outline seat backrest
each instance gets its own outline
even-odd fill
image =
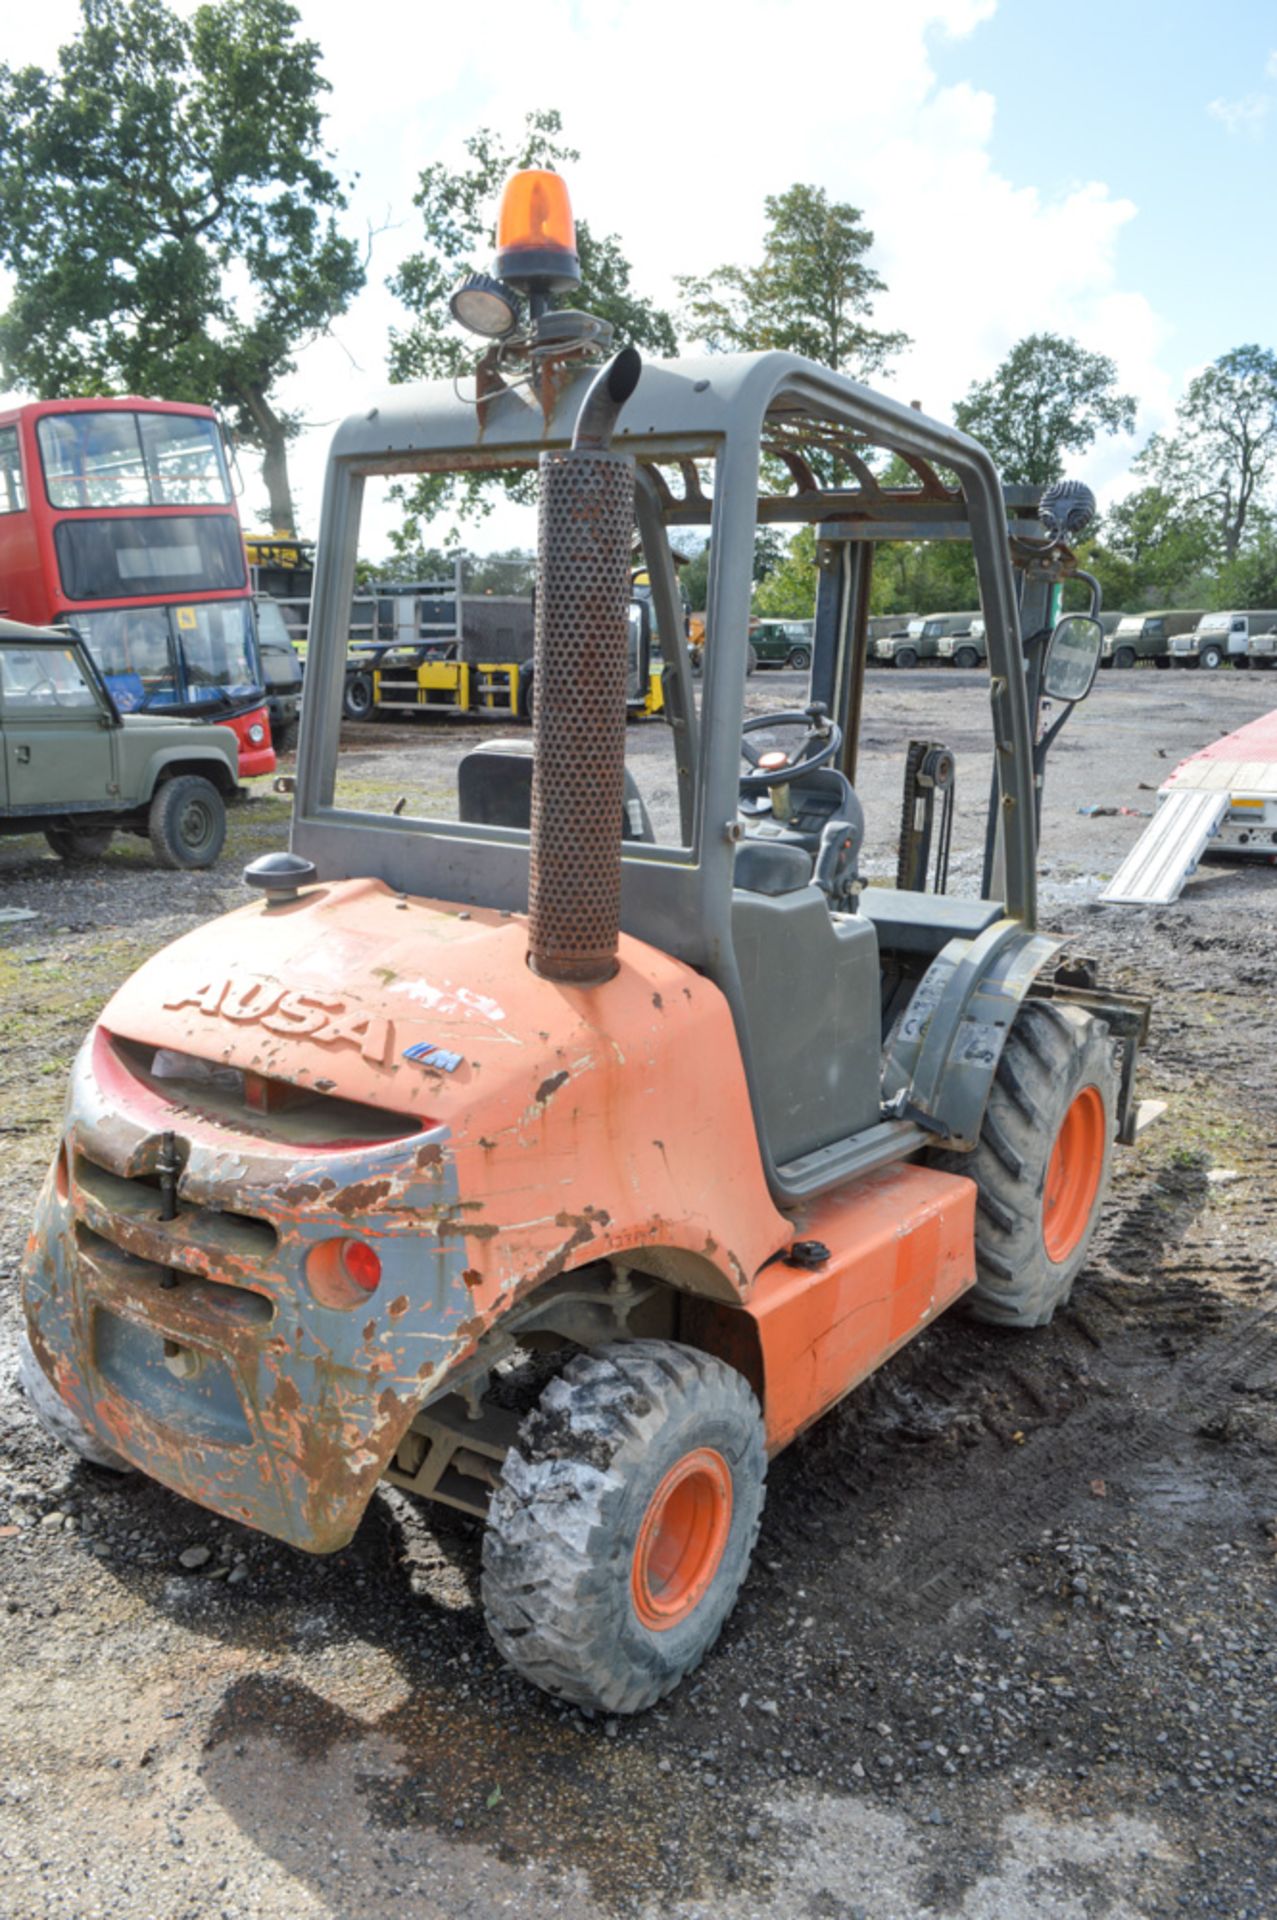
[[[458,766],[459,818],[465,823],[530,829],[532,775],[534,763],[532,738],[512,737],[483,742],[464,755]],[[631,773],[625,769],[621,838],[628,841],[654,843],[655,835],[648,812]]]

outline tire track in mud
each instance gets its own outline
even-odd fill
[[[1131,1505],[1198,1507],[1204,1495],[1182,1456],[1211,1441],[1231,1441],[1238,1402],[1277,1393],[1277,1300],[1237,1298],[1239,1289],[1271,1289],[1276,1281],[1252,1251],[1185,1258],[1184,1237],[1210,1191],[1204,1178],[1171,1181],[1171,1210],[1159,1207],[1156,1191],[1166,1171],[1151,1170],[1113,1223],[1070,1303],[1047,1330],[1019,1336],[965,1321],[959,1308],[909,1347],[801,1443],[767,1545],[780,1559],[824,1542],[827,1578],[850,1556],[863,1565],[876,1607],[908,1613],[911,1631],[983,1601],[1007,1567],[1051,1529],[1076,1520],[1098,1495]],[[866,1536],[880,1533],[885,1506],[895,1511],[893,1547],[865,1546]],[[1252,1497],[1236,1504],[1261,1518],[1263,1473]],[[914,1482],[921,1476],[939,1484],[940,1498],[919,1497]],[[1130,1272],[1138,1253],[1147,1272],[1147,1280]]]

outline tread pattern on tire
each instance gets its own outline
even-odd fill
[[[489,1630],[502,1656],[526,1678],[551,1695],[610,1712],[637,1712],[667,1694],[716,1642],[748,1569],[761,1521],[766,1464],[761,1412],[747,1381],[727,1364],[695,1349],[666,1341],[636,1340],[579,1355],[551,1382],[523,1424],[492,1499],[483,1546],[482,1594]],[[634,1533],[649,1495],[639,1492],[658,1443],[672,1422],[688,1421],[687,1446],[714,1444],[732,1468],[734,1501],[731,1535],[715,1580],[691,1618],[660,1634],[650,1633],[635,1618],[629,1594]]]
[[[148,834],[158,865],[169,870],[195,871],[209,868],[215,864],[225,843],[226,827],[225,807],[217,788],[200,774],[178,774],[155,789],[148,813]],[[220,814],[220,832],[215,834],[212,849],[206,857],[197,862],[191,860],[177,835],[176,829],[182,809],[175,796],[196,786],[206,789],[211,794]]]
[[[932,1164],[973,1178],[977,1186],[976,1233],[977,1280],[969,1301],[979,1319],[1024,1328],[1045,1325],[1068,1297],[1085,1257],[1105,1195],[1117,1109],[1115,1046],[1103,1021],[1077,1007],[1029,998],[1018,1012],[999,1062],[976,1149],[972,1154],[937,1153]],[[1103,1099],[1108,1122],[1102,1170],[1088,1227],[1066,1259],[1056,1264],[1047,1257],[1042,1232],[1043,1192],[1052,1149],[1066,1111],[1079,1090],[1093,1084]]]

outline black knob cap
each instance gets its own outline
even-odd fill
[[[268,904],[278,904],[294,899],[302,888],[317,879],[317,869],[312,862],[288,850],[281,850],[260,856],[244,868],[244,879],[247,885],[263,891],[268,895]]]

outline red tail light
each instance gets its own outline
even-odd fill
[[[380,1255],[368,1241],[352,1238],[324,1240],[310,1250],[306,1260],[306,1278],[311,1291],[321,1305],[346,1311],[366,1300],[377,1288],[383,1275]]]

